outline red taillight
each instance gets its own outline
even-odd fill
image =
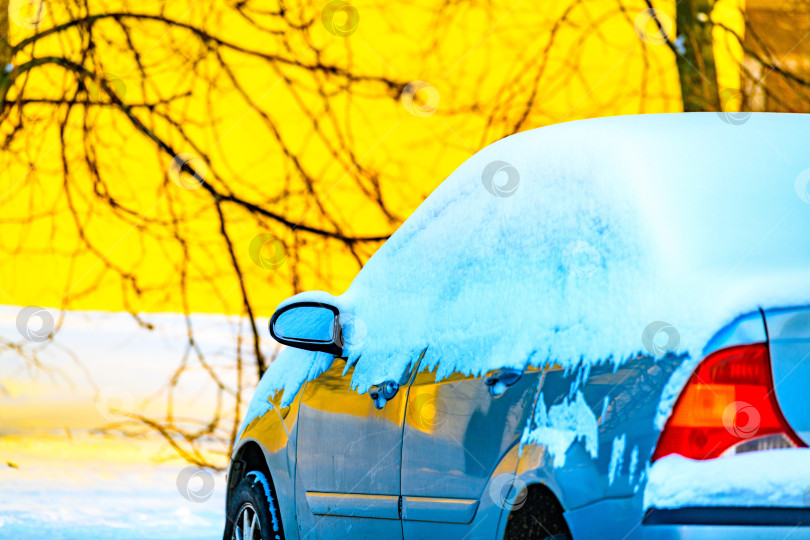
[[[774,396],[768,347],[763,343],[721,349],[707,356],[696,369],[679,397],[660,437],[652,461],[670,454],[677,454],[697,460],[716,458],[736,446],[756,438],[779,435],[791,445],[804,446],[784,419]]]

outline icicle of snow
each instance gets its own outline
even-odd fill
[[[599,423],[604,422],[606,415],[609,403],[609,395],[606,395],[603,400],[603,402],[601,412],[599,419]]]
[[[634,446],[631,452],[631,456],[629,466],[629,481],[632,485],[635,479],[635,475],[638,463],[638,456],[639,452],[638,445],[634,445]]]
[[[608,482],[611,486],[619,473],[620,474],[624,459],[624,454],[626,443],[626,434],[621,434],[623,435],[614,437],[612,444],[611,458],[610,459],[608,474]]]

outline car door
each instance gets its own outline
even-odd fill
[[[402,515],[405,540],[438,536],[446,540],[453,538],[470,538],[471,524],[493,474],[507,452],[518,443],[535,398],[543,370],[528,368],[524,371],[505,369],[477,377],[457,373],[439,382],[435,382],[435,371],[429,371],[426,365],[419,365],[408,395],[402,447]],[[475,537],[493,537],[497,523],[497,515],[495,521],[487,520],[487,526],[476,526]]]
[[[345,360],[336,358],[330,369],[306,385],[302,395],[299,416],[296,470],[296,495],[297,519],[301,538],[313,539],[349,535],[381,534],[380,538],[393,539],[402,538],[399,508],[402,430],[410,369],[398,380],[374,389],[370,393],[360,394],[350,388],[353,366],[344,375]],[[386,400],[383,396],[383,389],[388,392]]]

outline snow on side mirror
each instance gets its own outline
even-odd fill
[[[339,318],[339,311],[336,307],[326,304],[314,302],[297,302],[278,309],[271,318],[269,325],[270,334],[277,341],[282,344],[305,350],[326,352],[340,356],[342,353]]]

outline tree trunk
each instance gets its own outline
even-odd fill
[[[676,25],[678,37],[675,43],[677,52],[676,56],[682,94],[683,107],[685,112],[702,111],[721,111],[717,80],[717,76],[713,52],[712,25],[709,19],[716,0],[680,0],[676,6]]]
[[[10,28],[9,13],[9,0],[0,0],[0,122],[2,122],[6,113],[6,97],[8,90],[10,75],[6,67],[12,62],[12,52],[9,33]]]
[[[0,0],[0,70],[5,70],[5,66],[9,64],[11,60],[11,50],[9,42],[9,0]]]

